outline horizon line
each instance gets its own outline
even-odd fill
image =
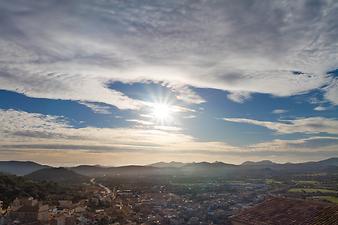
[[[189,164],[198,163],[211,163],[209,164],[218,163],[222,163],[226,164],[239,166],[245,163],[246,162],[251,162],[256,163],[265,161],[269,161],[275,164],[296,164],[303,163],[318,162],[327,160],[332,159],[338,159],[338,155],[337,157],[330,157],[318,160],[307,161],[297,162],[283,162],[285,163],[275,162],[271,160],[265,159],[264,159],[257,161],[246,160],[239,164],[232,163],[228,163],[223,161],[212,161],[214,162],[208,161],[194,161],[190,162],[172,161],[158,161],[153,163],[145,164],[131,164],[115,165],[111,165],[91,164],[75,164],[67,166],[65,165],[54,165],[46,163],[41,163],[36,161],[28,160],[0,160],[0,164],[2,162],[29,162],[38,164],[43,166],[47,166],[57,168],[65,168],[83,166],[96,166],[109,168],[110,167],[116,167],[137,166],[152,166],[153,164],[162,163],[168,163],[166,164],[175,163]]]

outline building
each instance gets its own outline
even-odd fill
[[[45,223],[49,221],[49,214],[48,209],[49,211],[49,207],[50,206],[46,205],[39,204],[38,213],[37,220],[43,223]]]
[[[0,225],[5,225],[5,219],[1,214],[0,219]]]
[[[0,218],[3,217],[4,213],[5,215],[6,209],[3,209],[4,205],[3,206],[3,201],[0,200]],[[1,225],[1,222],[0,224]]]
[[[72,201],[68,200],[59,200],[59,207],[64,208],[68,208],[68,209],[72,207],[73,205]]]
[[[36,222],[38,219],[38,207],[37,205],[35,206],[24,205],[22,206],[16,210],[11,212],[11,217],[16,220],[23,224],[25,223],[29,223]]]
[[[52,219],[50,225],[74,225],[76,224],[76,220],[73,216],[69,215],[62,215],[64,214],[60,215]]]
[[[21,201],[17,198],[15,198],[11,204],[10,207],[10,209],[14,211],[21,207],[22,205]]]
[[[38,202],[38,201],[31,198],[27,198],[29,199],[20,199],[22,200],[17,199],[12,205],[13,207],[11,208],[10,215],[11,218],[14,219],[20,223],[18,224],[27,224],[39,222],[39,223],[44,224],[48,223],[49,217],[49,211],[48,213],[49,208],[48,205],[44,205]]]
[[[286,198],[270,198],[262,203],[250,208],[244,210],[231,218],[232,225],[287,225],[338,225],[338,205],[322,202],[310,200],[306,200]]]

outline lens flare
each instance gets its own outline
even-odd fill
[[[170,105],[169,104],[159,103],[154,103],[152,107],[152,115],[154,119],[158,122],[162,124],[169,123],[172,119],[172,110]]]

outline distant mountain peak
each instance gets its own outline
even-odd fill
[[[79,174],[69,169],[62,167],[59,167],[55,168],[47,168],[36,171],[26,175],[26,177],[33,180],[42,181],[65,182],[69,182],[72,183],[81,182],[86,180],[88,179],[84,176]]]
[[[258,165],[256,166],[260,165],[259,166],[269,165],[273,165],[277,164],[269,160],[263,160],[261,161],[255,162],[251,161],[247,161],[242,163],[241,165],[244,166],[251,166]]]
[[[186,164],[184,167],[188,167],[203,168],[214,168],[219,167],[217,168],[226,167],[233,167],[237,166],[233,164],[229,164],[222,162],[216,161],[212,163],[203,161],[204,162],[195,162]]]
[[[183,166],[186,165],[185,163],[173,161],[169,162],[164,162],[163,161],[155,163],[148,165],[154,167],[163,168],[167,167],[168,168],[178,168]]]
[[[44,168],[48,168],[50,167],[46,165],[42,165],[35,162],[29,161],[17,161],[13,160],[11,161],[0,161],[0,172],[17,175],[21,175],[19,176],[25,175]]]

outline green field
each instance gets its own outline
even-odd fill
[[[292,188],[288,190],[290,191],[288,192],[295,193],[299,193],[303,192],[308,193],[314,193],[318,192],[323,193],[334,193],[334,194],[338,193],[338,191],[326,189],[317,188],[319,189],[313,188]]]
[[[266,179],[265,182],[266,184],[271,185],[278,185],[283,184],[281,183],[283,182],[272,179]]]
[[[338,197],[332,196],[316,196],[315,198],[321,199],[334,203],[338,204]]]
[[[294,182],[298,184],[308,185],[312,185],[319,184],[319,182],[318,181],[310,180],[295,180],[292,182]]]

